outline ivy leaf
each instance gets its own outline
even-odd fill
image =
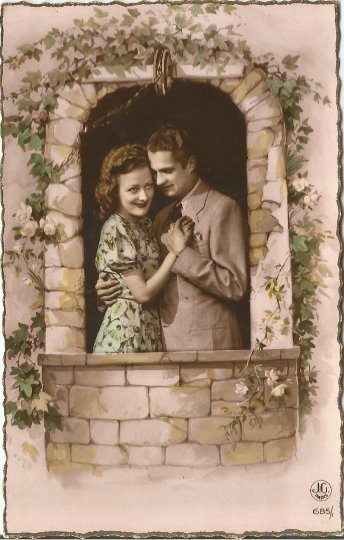
[[[194,4],[191,9],[191,14],[194,16],[196,16],[204,13],[203,12],[201,5],[197,4]]]
[[[308,248],[305,242],[307,240],[303,237],[301,237],[294,234],[292,237],[292,249],[296,252],[303,251],[301,252],[305,252],[309,249]]]
[[[43,146],[44,144],[44,140],[37,134],[33,134],[29,142],[29,147],[32,149],[40,150]]]
[[[31,112],[34,110],[38,110],[39,108],[40,103],[35,101],[31,99],[24,98],[19,100],[18,100],[17,104],[18,110],[21,110]]]
[[[131,16],[135,18],[139,16],[140,14],[139,10],[135,8],[128,8],[128,12]]]
[[[288,70],[292,71],[296,69],[297,69],[298,65],[297,62],[299,58],[299,55],[294,56],[288,55],[282,59],[283,66],[284,65]]]
[[[9,415],[13,415],[18,409],[16,403],[15,403],[11,401],[7,401],[5,404],[5,414]]]
[[[43,103],[44,107],[49,108],[54,108],[57,103],[57,101],[53,91],[52,90],[48,90],[46,94],[43,97]]]
[[[50,49],[55,43],[56,41],[54,36],[50,33],[43,39],[43,43],[44,45],[46,50]]]
[[[122,26],[132,27],[130,26],[132,26],[134,22],[134,18],[124,13],[122,21]]]
[[[61,432],[63,428],[62,425],[62,418],[60,413],[56,405],[55,406],[50,404],[48,404],[48,412],[44,412],[44,421],[45,429],[48,431],[53,431],[57,429],[61,430]]]
[[[94,9],[95,15],[96,17],[101,18],[106,18],[109,14],[109,13],[96,7]]]
[[[210,4],[206,6],[205,9],[207,13],[216,14],[218,9],[218,5],[214,4]]]
[[[236,9],[237,8],[233,5],[226,4],[222,6],[225,13],[230,14],[230,15],[233,14],[233,13]]]
[[[21,81],[27,83],[33,88],[31,89],[36,90],[39,86],[42,79],[42,75],[41,71],[37,70],[39,71],[31,72],[32,71],[27,72],[25,77]]]
[[[12,124],[7,124],[5,123],[3,127],[3,136],[6,137],[10,135],[14,136],[12,137],[17,137],[19,134],[19,129],[17,125],[10,123]]]

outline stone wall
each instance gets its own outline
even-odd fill
[[[275,276],[278,270],[284,286],[285,301],[281,307],[280,319],[290,321],[289,330],[282,334],[278,331],[270,344],[270,348],[285,348],[292,347],[290,255],[286,180],[285,133],[282,111],[278,100],[265,89],[265,73],[248,62],[240,61],[227,65],[220,79],[217,75],[215,67],[201,70],[192,66],[175,66],[175,78],[194,80],[215,86],[228,95],[245,117],[247,129],[247,165],[251,290],[250,304],[251,314],[251,343],[260,337],[260,325],[266,310],[275,311],[277,301],[268,297],[264,288],[266,276]],[[48,246],[45,255],[45,276],[46,352],[76,353],[85,351],[85,313],[81,193],[82,183],[79,153],[80,139],[79,134],[92,109],[103,96],[124,86],[135,84],[144,84],[153,78],[153,66],[146,66],[122,77],[110,74],[100,67],[95,75],[83,83],[62,90],[57,105],[47,124],[47,143],[45,147],[45,157],[64,167],[60,184],[53,184],[48,187],[45,201],[49,216],[59,227],[62,241],[56,246]]]
[[[64,355],[40,355],[39,361],[42,366],[44,390],[54,397],[63,417],[63,431],[56,430],[47,434],[47,464],[51,471],[91,470],[99,466],[135,466],[142,467],[163,465],[197,467],[244,465],[263,462],[279,462],[292,457],[295,452],[295,436],[297,429],[297,359],[300,350],[296,347],[288,350],[273,350],[255,354],[251,365],[262,365],[262,397],[256,404],[255,414],[249,413],[245,421],[241,420],[230,434],[229,423],[241,412],[240,403],[244,404],[246,397],[236,393],[236,385],[241,382],[250,351],[227,351],[213,352]],[[265,372],[272,369],[287,381],[288,393],[282,398],[273,398]]]

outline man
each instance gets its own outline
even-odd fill
[[[188,135],[183,130],[171,129],[162,129],[153,133],[149,140],[147,147],[152,170],[156,172],[156,182],[165,195],[177,200],[158,213],[154,223],[155,233],[163,254],[166,253],[166,232],[182,214],[188,216],[194,221],[194,233],[192,242],[179,255],[172,269],[171,278],[161,294],[160,313],[165,349],[169,351],[186,350],[203,350],[236,349],[242,347],[242,339],[235,307],[235,303],[245,295],[247,284],[246,246],[242,216],[238,204],[232,199],[219,193],[198,177],[197,169],[197,159]],[[109,305],[115,296],[107,296],[103,281],[98,279],[97,288],[99,297]]]

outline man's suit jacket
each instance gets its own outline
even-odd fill
[[[161,294],[160,313],[166,351],[187,350],[203,350],[236,349],[242,347],[241,335],[234,303],[245,295],[247,284],[247,268],[245,228],[239,206],[234,200],[217,192],[201,180],[188,200],[186,213],[195,223],[194,234],[191,244],[180,253],[173,267],[171,277]],[[171,224],[175,202],[158,213],[153,226],[163,254],[168,252],[161,240]]]

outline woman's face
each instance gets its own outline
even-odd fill
[[[117,211],[121,216],[130,221],[137,222],[144,216],[147,214],[150,208],[154,194],[154,186],[151,172],[148,166],[136,169],[135,169],[129,173],[119,175],[119,199]]]

